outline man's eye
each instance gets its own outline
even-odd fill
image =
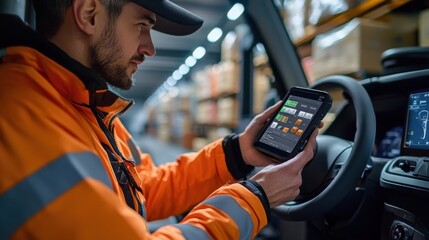
[[[140,30],[141,30],[147,27],[147,24],[143,22],[144,23],[140,23],[139,26]]]
[[[152,22],[147,21],[143,21],[139,23],[138,22],[138,26],[140,30],[150,30],[153,26],[155,24],[150,23]]]

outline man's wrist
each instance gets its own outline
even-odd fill
[[[240,181],[240,184],[244,186],[258,197],[262,204],[266,213],[267,220],[270,221],[271,215],[270,204],[265,192],[261,185],[255,181],[251,180],[247,180],[245,181]]]
[[[232,134],[225,137],[222,143],[225,155],[226,162],[228,169],[233,177],[237,180],[241,179],[247,176],[250,172],[254,170],[254,167],[246,164],[243,158],[240,147],[239,142],[239,135],[235,134]]]

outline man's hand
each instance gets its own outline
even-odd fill
[[[278,206],[286,202],[294,199],[298,196],[300,192],[299,188],[302,183],[301,173],[304,166],[314,157],[314,149],[316,142],[316,137],[318,133],[318,129],[316,129],[311,136],[304,150],[293,158],[280,164],[272,164],[264,168],[252,177],[251,179],[259,183],[264,190],[268,199],[271,208]]]
[[[281,105],[281,100],[274,105],[269,108],[262,113],[256,116],[245,129],[244,132],[239,135],[239,140],[240,148],[244,161],[247,165],[251,165],[257,167],[262,166],[266,166],[273,163],[273,160],[268,156],[260,152],[254,148],[253,144],[259,132],[264,126],[269,117],[275,113]]]
[[[272,115],[276,112],[281,105],[281,100],[274,105],[269,108],[255,117],[246,128],[243,133],[239,134],[239,143],[242,156],[245,163],[252,166],[257,167],[263,167],[271,164],[275,162],[272,158],[266,155],[255,149],[253,145],[256,138],[258,134]],[[318,127],[320,129],[325,125],[321,122]]]

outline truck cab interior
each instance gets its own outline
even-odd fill
[[[204,27],[183,44],[174,37],[154,33],[154,42],[160,42],[159,55],[148,59],[135,75],[138,82],[133,90],[122,94],[127,97],[136,99],[136,108],[123,118],[143,150],[152,154],[158,164],[173,160],[181,152],[197,150],[206,143],[232,132],[241,132],[253,117],[280,99],[294,86],[308,87],[326,91],[335,99],[332,108],[323,121],[324,126],[317,140],[318,146],[314,159],[304,168],[301,192],[298,198],[272,210],[272,218],[268,226],[258,235],[257,239],[409,239],[420,240],[429,239],[429,28],[428,1],[392,0],[340,1],[246,0],[202,1],[180,0],[175,2],[189,8],[205,19],[205,13],[210,16]],[[0,12],[20,15],[29,25],[34,26],[34,15],[29,1],[10,0],[0,2]],[[216,24],[225,31],[216,43],[207,43],[206,34]],[[234,21],[222,17],[234,6],[239,6],[243,14]],[[181,216],[176,216],[152,224],[152,228],[180,220]],[[200,59],[197,49],[204,49]],[[218,19],[209,19],[222,13]]]

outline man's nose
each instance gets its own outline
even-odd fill
[[[146,56],[153,56],[157,53],[156,52],[151,36],[150,32],[146,33],[148,34],[142,34],[139,47],[138,49],[139,53],[143,54]]]

